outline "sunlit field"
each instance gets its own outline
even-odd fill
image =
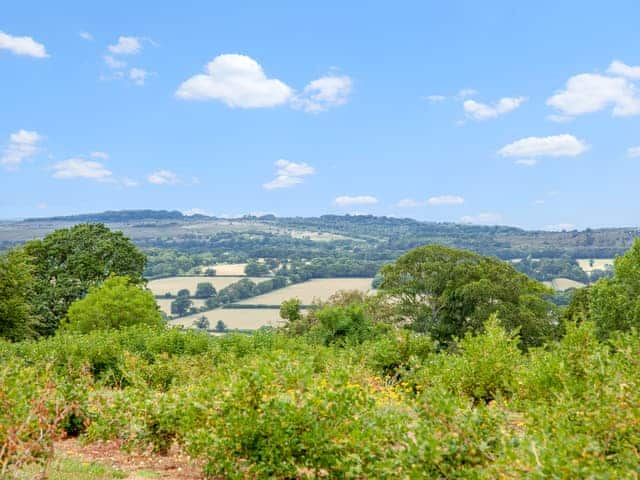
[[[220,290],[225,287],[247,277],[214,277],[192,276],[178,276],[153,280],[148,283],[148,288],[152,291],[154,295],[163,295],[167,293],[174,295],[181,289],[188,289],[190,294],[194,295],[198,283],[208,282],[212,284],[216,290]],[[265,278],[248,278],[256,283],[266,280]]]
[[[254,309],[242,308],[238,309],[228,308],[219,308],[184,317],[169,321],[169,326],[183,326],[187,328],[193,327],[195,322],[204,315],[209,320],[210,328],[213,329],[220,320],[224,322],[228,329],[255,330],[265,326],[270,326],[274,327],[282,323],[282,321],[279,315],[279,309],[273,308],[263,309]]]

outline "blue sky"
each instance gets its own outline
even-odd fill
[[[70,2],[20,1],[0,6],[0,219],[136,208],[175,209],[221,215],[270,212],[280,215],[312,215],[357,212],[411,217],[426,220],[502,224],[545,229],[638,225],[640,165],[640,49],[638,45],[638,1],[496,2],[173,2]]]

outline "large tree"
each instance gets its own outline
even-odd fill
[[[111,276],[100,285],[92,287],[85,297],[74,302],[69,308],[64,328],[71,331],[86,333],[95,330],[117,329],[138,324],[144,324],[152,326],[158,326],[162,324],[162,317],[158,308],[153,294],[128,278],[119,276]]]
[[[0,337],[15,341],[21,340],[34,336],[39,326],[39,322],[31,303],[31,299],[33,295],[33,284],[32,267],[26,255],[22,249],[15,249],[0,255]]]
[[[516,271],[512,266],[495,258],[482,256],[471,252],[435,245],[416,248],[400,257],[396,262],[381,269],[383,279],[380,286],[389,303],[395,306],[399,320],[407,323],[418,331],[428,333],[441,342],[448,343],[455,337],[462,337],[467,331],[476,332],[481,330],[485,321],[495,313],[503,326],[511,331],[518,328],[523,346],[539,345],[551,335],[557,321],[555,307],[544,298],[550,292],[545,286]]]
[[[33,302],[37,313],[44,320],[38,333],[45,334],[52,334],[66,314],[71,303],[85,295],[91,287],[98,285],[111,275],[127,276],[133,283],[142,284],[144,280],[142,276],[146,260],[144,254],[121,232],[112,231],[102,224],[80,224],[70,228],[56,230],[42,239],[29,242],[24,247],[33,264],[34,290]]]

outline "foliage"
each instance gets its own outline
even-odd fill
[[[14,249],[0,255],[0,338],[16,341],[35,336],[39,325],[39,320],[35,314],[31,301],[33,294],[33,285],[32,268],[24,251],[20,249]]]
[[[300,313],[301,304],[300,300],[296,298],[293,298],[282,302],[279,313],[281,318],[289,322],[295,322],[301,319],[301,311]]]
[[[502,325],[511,331],[518,329],[522,345],[526,347],[540,345],[552,335],[555,318],[555,307],[543,297],[550,292],[542,285],[518,272],[510,265],[493,258],[485,257],[469,252],[441,246],[427,246],[414,249],[401,257],[393,264],[385,266],[381,272],[383,276],[381,288],[390,303],[397,306],[398,321],[408,321],[414,329],[430,334],[433,338],[446,344],[456,336],[462,336],[467,332],[479,332],[491,314],[496,313]]]
[[[86,294],[91,287],[98,285],[111,275],[127,276],[134,282],[139,283],[143,281],[142,274],[145,263],[145,256],[120,232],[114,232],[101,224],[80,224],[73,227],[56,230],[40,240],[34,240],[27,243],[24,248],[32,263],[35,282],[33,300],[35,311],[43,320],[42,327],[37,329],[40,334],[49,335],[55,331],[72,303]]]
[[[69,308],[66,321],[63,325],[66,330],[83,333],[87,333],[94,330],[117,329],[137,324],[158,325],[163,321],[152,293],[142,288],[127,277],[121,277],[113,275],[104,281],[101,285],[92,287],[85,297],[73,303]]]
[[[270,272],[268,265],[265,263],[254,261],[248,263],[245,267],[245,274],[248,276],[259,276],[268,275]]]
[[[213,297],[217,292],[213,285],[209,282],[201,282],[197,284],[196,291],[194,295],[197,298],[206,298]]]

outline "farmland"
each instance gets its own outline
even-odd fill
[[[203,316],[207,318],[211,328],[215,328],[217,321],[222,321],[231,330],[256,330],[264,326],[278,326],[282,321],[279,315],[279,309],[275,308],[262,308],[258,309],[240,308],[217,308],[215,309],[175,319],[169,321],[169,326],[182,326],[186,328],[192,328],[197,320]]]
[[[279,305],[284,301],[293,298],[298,298],[302,304],[308,305],[317,299],[322,300],[326,300],[337,291],[342,290],[354,290],[367,291],[371,290],[372,278],[325,278],[323,279],[314,279],[298,284],[291,285],[285,288],[275,290],[266,294],[243,300],[236,303],[247,305]]]
[[[248,278],[258,284],[266,278],[253,278],[240,276],[236,277],[215,277],[193,276],[177,276],[153,280],[148,283],[148,288],[152,291],[154,295],[160,296],[169,293],[175,296],[180,289],[188,289],[192,295],[195,291],[198,283],[207,282],[211,283],[217,291],[224,288],[244,278]]]
[[[211,269],[215,270],[217,276],[244,276],[247,263],[237,263],[233,264],[222,264],[206,265],[199,268],[200,272],[203,273],[208,269]]]
[[[578,264],[585,272],[589,274],[596,270],[606,270],[613,267],[614,258],[606,258],[604,259],[578,259],[576,260]]]
[[[550,281],[543,282],[548,286],[554,289],[554,290],[562,292],[571,289],[581,288],[585,286],[584,283],[565,278],[555,278]]]

